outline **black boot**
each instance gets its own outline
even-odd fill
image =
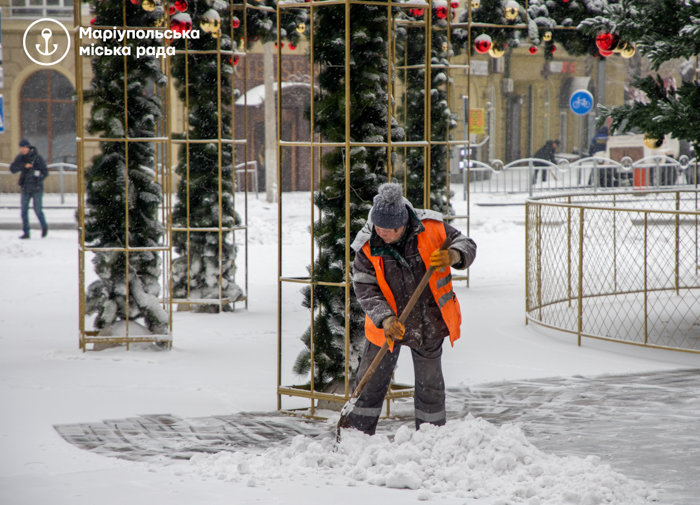
[[[22,239],[30,239],[30,235],[27,233],[25,233],[18,238]]]
[[[42,235],[41,233],[42,238],[46,237],[48,233],[48,227],[44,227],[46,228],[42,228]]]

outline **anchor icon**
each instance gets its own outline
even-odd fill
[[[49,18],[41,18],[34,21],[25,29],[22,41],[22,45],[25,55],[34,63],[41,66],[49,66],[54,65],[62,61],[69,54],[71,43],[71,35],[65,25],[55,19]],[[43,43],[31,44],[30,40],[37,40],[33,38],[36,31],[32,32],[32,29],[40,23],[57,25],[60,29],[46,27],[41,30],[40,34],[44,41]],[[62,37],[65,36],[65,42],[64,44]]]
[[[36,44],[36,48],[39,53],[44,56],[49,56],[55,53],[58,48],[58,44],[53,44],[53,49],[49,51],[49,40],[53,34],[52,30],[49,28],[44,28],[41,33],[42,39],[43,37],[45,42],[44,44],[45,48],[43,51],[39,44]]]

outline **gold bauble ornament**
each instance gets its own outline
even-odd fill
[[[443,52],[447,52],[448,48],[448,44],[447,42],[443,42],[441,47],[442,51]]]
[[[617,45],[613,50],[613,53],[621,53],[627,46],[627,42],[620,41]]]
[[[202,16],[200,23],[200,27],[203,31],[207,32],[212,33],[218,32],[220,28],[221,20],[219,13],[213,9],[208,9]]]
[[[493,46],[489,49],[488,54],[493,58],[499,58],[503,56],[505,52],[503,48],[495,45],[491,45]]]
[[[471,0],[471,8],[472,10],[476,10],[480,8],[481,2],[480,0]]]
[[[546,31],[543,35],[543,39],[546,43],[547,42],[552,40],[552,32],[550,31]]]
[[[627,44],[625,48],[620,51],[620,56],[621,56],[626,59],[632,58],[634,55],[636,51],[635,46],[630,43],[631,44]]]
[[[650,149],[658,149],[662,145],[664,140],[663,137],[659,139],[652,137],[647,134],[645,134],[643,140],[645,146]]]
[[[504,10],[504,16],[506,20],[511,21],[515,20],[519,14],[519,4],[513,0],[509,0],[505,5]]]
[[[142,7],[145,11],[150,12],[154,11],[156,8],[156,2],[153,0],[143,0],[141,4]]]
[[[298,25],[297,24],[296,31],[299,33],[304,33],[306,30],[306,24],[302,23]]]

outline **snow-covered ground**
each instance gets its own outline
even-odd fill
[[[276,409],[277,206],[261,199],[249,199],[249,309],[217,315],[175,312],[173,351],[116,348],[84,353],[78,348],[78,238],[71,226],[75,196],[63,206],[49,194],[45,201],[51,231],[46,239],[18,240],[19,230],[6,228],[19,222],[18,195],[0,195],[0,443],[0,503],[11,505],[153,504],[186,505],[333,503],[337,505],[386,502],[408,504],[428,501],[447,504],[637,504],[663,495],[654,482],[637,482],[595,457],[552,455],[533,446],[517,424],[496,426],[471,416],[450,420],[446,427],[413,432],[410,420],[391,437],[347,434],[338,448],[333,447],[333,420],[328,421],[328,437],[300,437],[266,449],[232,450],[176,463],[165,458],[137,462],[98,455],[71,445],[60,436],[53,426],[166,413],[187,418]],[[478,244],[477,260],[471,270],[471,287],[457,286],[463,314],[463,338],[452,348],[446,346],[443,361],[447,388],[468,387],[490,382],[544,377],[632,373],[700,367],[700,356],[587,341],[579,348],[573,338],[524,324],[524,207],[477,205],[495,200],[517,203],[517,197],[472,196],[471,236]],[[284,275],[305,275],[308,260],[309,195],[304,193],[285,195]],[[291,373],[291,365],[301,347],[298,338],[309,322],[301,303],[298,284],[284,289],[283,385],[297,384],[305,380]],[[403,353],[397,371],[397,381],[412,384],[410,353]],[[303,399],[283,399],[284,408],[305,406]]]

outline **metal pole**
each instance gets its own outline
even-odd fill
[[[568,304],[571,308],[571,295],[572,291],[571,278],[571,215],[571,195],[569,195],[567,201],[569,206],[567,209],[567,283],[568,289],[567,294]]]
[[[680,281],[680,193],[678,190],[676,193],[676,201],[675,230],[675,282],[676,294],[679,295]]]
[[[273,53],[272,52],[273,42],[268,42],[264,44],[263,62],[264,74],[264,89],[265,93],[264,108],[265,125],[264,127],[265,141],[264,146],[266,199],[270,203],[274,201],[275,195],[275,186],[277,178],[278,165],[276,144],[277,134],[276,130],[274,90]],[[281,94],[281,84],[278,84],[278,94]]]
[[[465,159],[462,168],[463,190],[463,197],[466,202],[468,198],[468,168],[471,159],[470,154],[471,148],[469,144],[469,123],[468,119],[469,107],[469,99],[468,95],[462,95],[463,107],[463,116],[464,138],[465,142],[463,147],[459,149],[461,156],[462,149],[464,149]]]
[[[581,346],[583,319],[583,280],[584,276],[583,269],[584,245],[584,208],[580,208],[579,217],[580,220],[579,225],[579,249],[578,282],[578,319],[577,324],[578,346]]]
[[[350,144],[351,130],[350,111],[351,107],[350,98],[351,82],[350,67],[351,55],[350,51],[351,43],[351,25],[350,21],[351,11],[351,0],[345,0],[345,7],[345,111],[345,188],[345,270],[344,274],[345,314],[345,364],[344,372],[346,380],[349,380],[350,330],[350,232],[350,204],[351,188],[350,184],[351,166]]]
[[[85,170],[84,161],[84,104],[82,59],[80,57],[80,47],[79,29],[82,25],[81,12],[81,2],[74,2],[73,9],[74,25],[75,29],[73,40],[77,102],[76,107],[76,149],[78,212],[77,217],[78,221],[79,245],[78,257],[79,273],[79,308],[78,312],[79,342],[79,348],[84,352],[86,351],[85,334],[85,254],[85,230],[84,226],[85,216],[84,174]]]
[[[278,355],[277,370],[277,383],[278,387],[277,402],[278,410],[281,410],[281,395],[278,391],[281,386],[282,337],[282,256],[282,196],[281,171],[278,170],[276,174],[277,181],[278,227],[278,256],[277,297],[278,301],[277,322]],[[275,155],[277,166],[279,166],[281,155],[281,149],[279,138],[275,137]],[[278,2],[276,9],[277,11],[277,40],[281,40],[280,25],[280,7]],[[279,103],[281,99],[281,93],[277,93],[277,100],[278,104],[276,121],[281,122],[281,108]],[[281,73],[281,63],[278,57],[277,64],[277,70],[279,76]],[[268,190],[267,183],[266,184],[266,192]]]
[[[222,193],[223,189],[222,154],[222,109],[221,76],[221,37],[216,37],[216,46],[217,82],[216,86],[217,90],[217,161],[218,197],[217,201],[218,209],[218,248],[217,252],[218,256],[218,276],[219,312],[223,312],[223,243],[224,239],[223,234],[223,197]],[[232,157],[233,178],[235,182],[235,157]],[[234,305],[233,300],[231,305]]]
[[[614,287],[614,291],[617,292],[617,236],[617,212],[613,210],[613,271]],[[613,208],[617,207],[616,206],[616,196],[617,195],[613,194]]]
[[[525,205],[525,283],[525,313],[526,311],[525,324],[527,325],[529,321],[529,302],[531,293],[530,290],[530,256],[529,252],[531,225],[531,202],[526,200]]]
[[[648,341],[648,212],[644,212],[644,266],[643,270],[644,274],[644,343],[646,345]]]
[[[538,202],[537,208],[536,231],[537,240],[536,241],[536,255],[537,265],[536,269],[537,273],[537,291],[538,317],[541,322],[543,318],[542,311],[542,235],[542,204]]]
[[[127,55],[123,55],[123,94],[124,116],[124,131],[125,169],[125,201],[124,205],[125,217],[125,235],[124,239],[125,269],[125,317],[126,349],[129,350],[130,346],[129,336],[130,308],[129,298],[130,290],[130,278],[129,271],[130,257],[129,252],[130,248],[129,217],[129,149],[128,108],[129,104],[128,99],[128,85],[126,77],[128,73]],[[124,2],[123,7],[123,22],[126,26],[126,5]]]

